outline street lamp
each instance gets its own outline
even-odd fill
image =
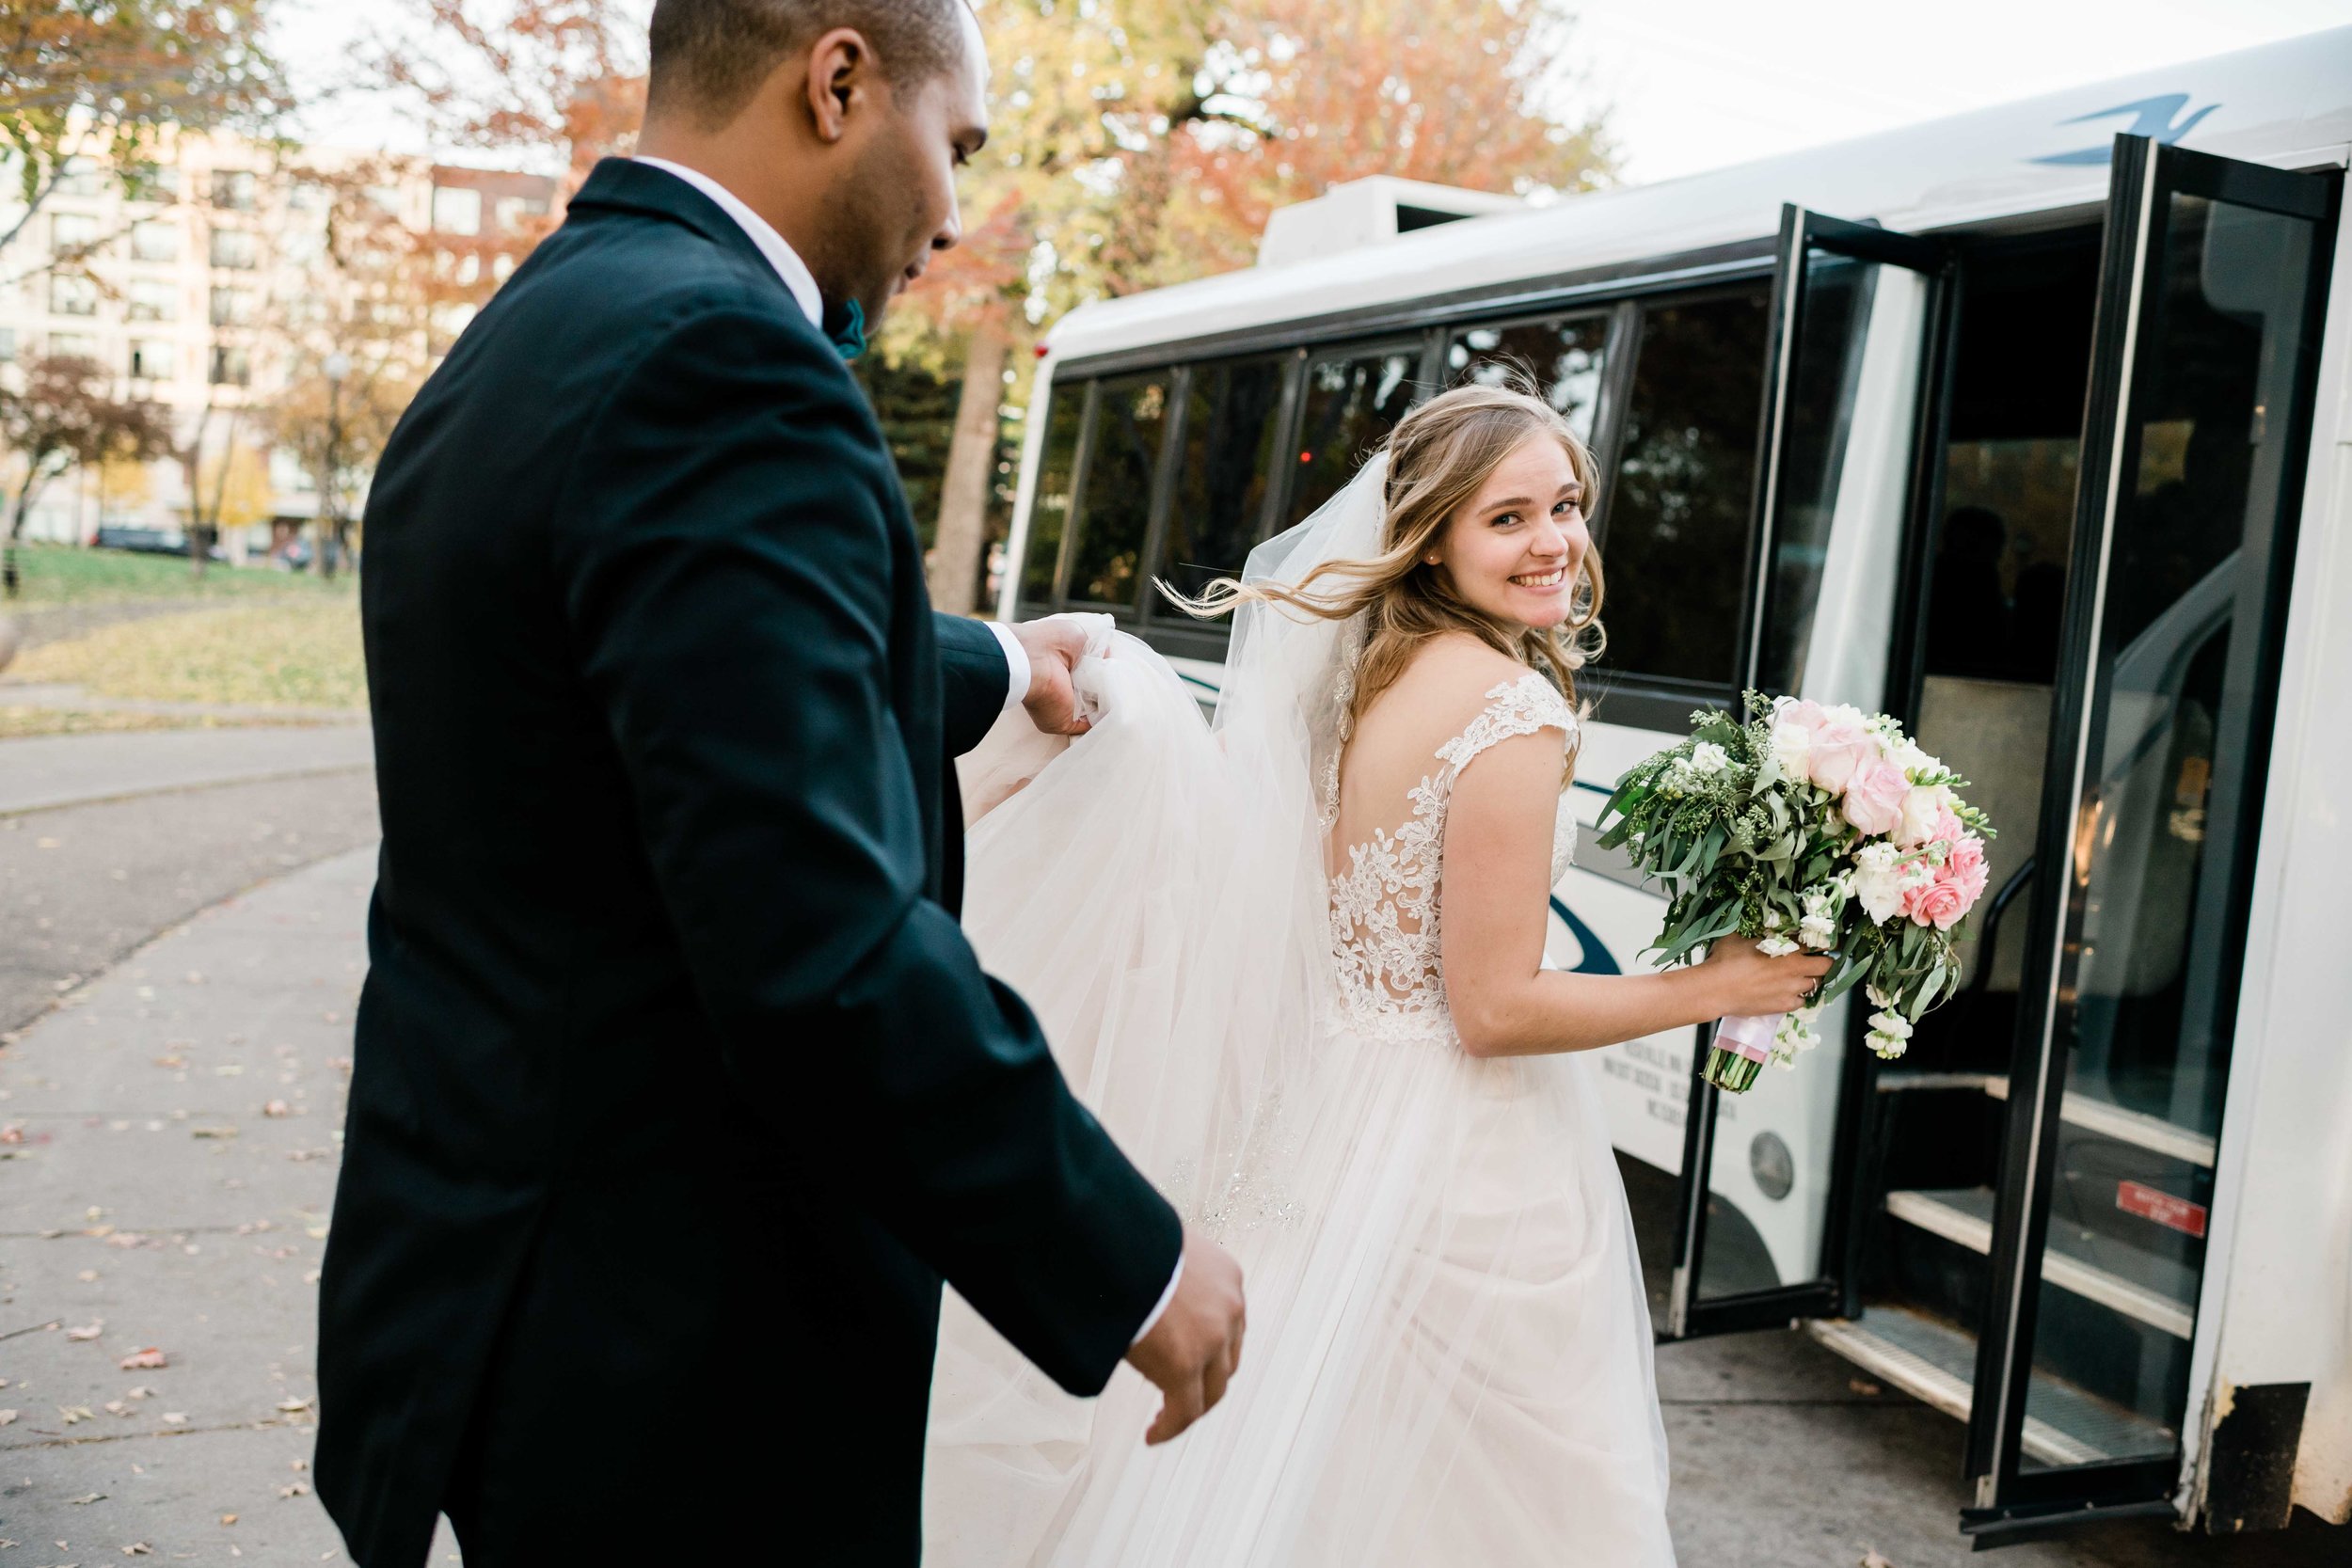
[[[326,356],[322,367],[327,381],[327,428],[319,496],[319,520],[320,524],[319,562],[322,577],[332,578],[342,545],[336,496],[341,456],[342,428],[340,404],[341,387],[353,369],[351,356],[339,350]]]

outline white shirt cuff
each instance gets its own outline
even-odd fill
[[[1184,1260],[1181,1255],[1162,1294],[1131,1340],[1131,1349],[1151,1332],[1172,1302],[1183,1274]]]
[[[1000,623],[987,622],[989,628],[997,638],[1005,654],[1009,669],[1008,691],[1002,711],[1009,712],[1022,705],[1027,696],[1033,676],[1030,658],[1009,627]]]

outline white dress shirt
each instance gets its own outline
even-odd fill
[[[664,159],[640,156],[635,161],[679,178],[714,202],[741,228],[782,279],[811,324],[822,331],[823,302],[818,286],[808,267],[778,231],[725,186],[702,172]],[[1009,672],[1004,711],[1010,712],[1027,696],[1033,672],[1028,656],[1009,627],[992,621],[987,626],[1001,643]],[[1171,1302],[1183,1272],[1182,1254],[1161,1297],[1136,1331],[1133,1344],[1152,1331]]]

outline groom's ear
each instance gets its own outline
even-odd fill
[[[854,29],[843,27],[828,31],[816,40],[809,56],[806,87],[807,105],[818,139],[828,145],[838,144],[849,133],[852,118],[870,111],[879,82],[873,51],[865,37]]]

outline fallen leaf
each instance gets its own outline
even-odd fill
[[[186,1065],[185,1057],[177,1053],[168,1053],[154,1058],[154,1065],[168,1069],[180,1069]]]
[[[1850,1390],[1858,1395],[1868,1397],[1875,1397],[1883,1393],[1880,1384],[1865,1379],[1856,1377],[1849,1380]]]
[[[65,1337],[68,1341],[84,1342],[98,1339],[103,1333],[103,1321],[100,1320],[84,1326],[66,1330]]]
[[[96,1270],[85,1270],[79,1272],[76,1277],[81,1283],[94,1283],[101,1277]]]
[[[306,1482],[296,1481],[280,1488],[278,1494],[282,1499],[310,1495],[310,1489]]]
[[[132,1401],[140,1401],[153,1396],[155,1390],[145,1386],[136,1386],[126,1391],[126,1398]]]
[[[279,1402],[277,1407],[281,1413],[295,1414],[305,1413],[310,1409],[313,1401],[307,1398],[290,1398]]]
[[[85,1506],[103,1499],[108,1495],[94,1492],[78,1497],[69,1499],[70,1503],[76,1506]]]
[[[224,1526],[232,1526],[237,1522],[239,1515],[234,1513],[228,1513],[220,1516],[220,1523]]]
[[[306,1460],[298,1458],[290,1462],[290,1468],[295,1472],[299,1473],[307,1471],[308,1465]]]
[[[145,1556],[152,1554],[152,1547],[146,1543],[140,1542],[124,1545],[120,1549],[123,1556]]]
[[[187,1423],[188,1418],[184,1413],[175,1412],[165,1412],[160,1418],[167,1425],[182,1425]]]
[[[266,1102],[262,1108],[262,1113],[266,1118],[281,1118],[293,1116],[294,1111],[286,1101],[274,1099]]]
[[[128,1403],[123,1401],[112,1401],[105,1403],[103,1407],[107,1413],[118,1417],[127,1415],[129,1408]]]
[[[119,1365],[120,1370],[160,1370],[168,1367],[167,1355],[159,1348],[151,1346],[138,1351],[121,1359]]]
[[[1859,1568],[1895,1568],[1895,1564],[1874,1549],[1866,1549],[1864,1556],[1860,1560]]]
[[[191,1136],[200,1139],[232,1139],[237,1136],[237,1130],[232,1126],[216,1127],[209,1126],[191,1127]]]
[[[94,1415],[87,1406],[65,1406],[61,1405],[57,1407],[65,1424],[71,1426],[84,1420],[94,1419]]]
[[[126,1249],[137,1247],[144,1243],[145,1238],[138,1233],[125,1232],[117,1232],[105,1238],[105,1244],[112,1248]]]
[[[14,1422],[19,1417],[19,1412],[13,1408],[0,1409],[0,1427],[5,1427]]]

